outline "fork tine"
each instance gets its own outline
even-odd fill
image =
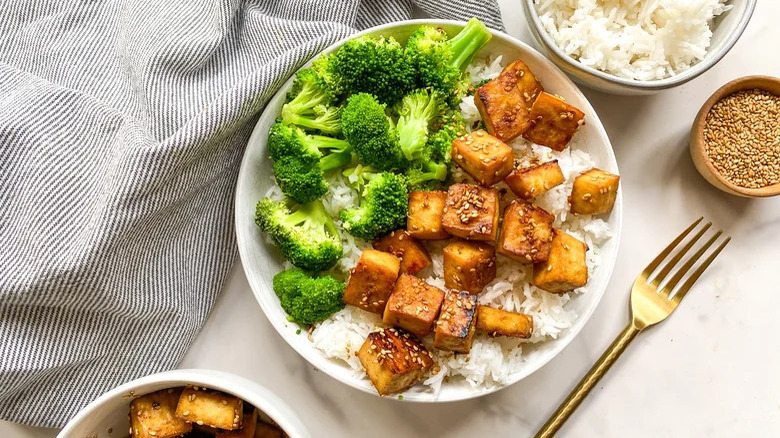
[[[723,242],[702,264],[686,281],[674,295],[672,299],[677,303],[679,303],[695,283],[714,260],[730,241],[732,237],[727,237]]]
[[[714,243],[722,234],[722,230],[718,230],[713,237],[708,240],[682,267],[680,267],[672,278],[663,288],[660,292],[665,295],[668,295],[676,286],[682,278],[693,266]]]
[[[652,288],[657,288],[662,281],[679,262],[694,245],[704,234],[711,226],[712,222],[708,222],[677,254],[666,263],[658,274],[656,274],[651,284]]]
[[[671,252],[704,218],[700,217],[676,238],[644,269],[640,275],[640,281],[646,281],[649,276]]]

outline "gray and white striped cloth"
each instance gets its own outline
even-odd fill
[[[466,19],[475,15],[494,28],[503,27],[495,0],[185,0],[154,1],[148,0],[11,0],[0,7],[0,419],[41,426],[62,426],[75,412],[101,393],[132,378],[175,367],[209,314],[236,255],[232,217],[232,195],[242,152],[259,111],[281,83],[304,62],[326,46],[358,29],[409,18],[417,10],[439,18]]]

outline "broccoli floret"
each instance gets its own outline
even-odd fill
[[[323,204],[319,201],[301,205],[285,202],[278,202],[267,198],[262,200],[256,206],[255,221],[262,231],[267,232],[277,246],[284,257],[297,267],[309,271],[318,271],[329,269],[341,258],[343,251],[341,240],[332,218],[325,210]]]
[[[409,91],[415,88],[416,80],[415,67],[405,55],[403,47],[393,38],[363,36],[348,41],[336,52],[331,65],[333,74],[342,78],[345,92],[352,94],[364,92],[376,95],[381,102],[388,104],[392,104],[398,101]]]
[[[491,39],[492,35],[485,25],[476,18],[472,18],[464,28],[454,37],[448,40],[448,35],[443,30],[429,26],[422,26],[410,36],[406,46],[405,53],[415,66],[418,71],[420,85],[424,87],[432,87],[440,91],[448,97],[451,106],[458,103],[467,90],[467,86],[462,79],[462,72],[471,60],[476,52],[480,49]]]
[[[403,176],[387,172],[377,172],[369,167],[361,166],[345,170],[344,174],[350,183],[360,188],[361,194],[360,207],[342,211],[340,215],[343,227],[352,235],[369,241],[404,226],[406,222],[408,203],[408,197],[407,182]]]
[[[405,173],[410,191],[442,190],[446,186],[445,182],[449,174],[449,167],[447,163],[443,162],[439,162],[431,160],[417,166],[409,168]]]
[[[400,146],[405,158],[410,162],[427,162],[430,158],[431,152],[427,145],[428,138],[431,127],[439,122],[446,108],[443,96],[438,92],[425,89],[418,89],[405,96],[396,109],[399,116],[396,127]]]
[[[323,75],[322,71],[327,70],[321,64],[316,68],[308,68],[298,71],[291,90],[288,94],[288,102],[282,107],[281,118],[284,123],[297,125],[310,130],[320,131],[327,134],[337,134],[341,132],[340,113],[340,108],[331,105],[336,101],[338,89],[334,88],[333,80]]]
[[[276,274],[273,279],[273,288],[280,301],[282,307],[288,315],[288,320],[307,325],[315,323],[323,320],[344,307],[343,294],[346,285],[331,276],[311,276],[299,269],[290,269]]]
[[[342,123],[344,136],[353,147],[356,154],[362,162],[381,170],[389,170],[407,167],[406,165],[393,121],[385,114],[386,106],[378,101],[374,96],[366,93],[359,93],[349,97],[346,107],[342,110]]]
[[[295,201],[303,204],[311,202],[323,196],[329,188],[324,176],[329,172],[344,167],[352,161],[351,146],[347,141],[319,135],[308,135],[299,128],[278,122],[270,129],[268,142],[269,156],[274,160],[273,169],[276,180],[283,193]]]
[[[442,118],[442,122],[438,129],[433,134],[429,136],[428,143],[428,147],[432,152],[434,159],[448,163],[451,161],[451,154],[452,144],[455,139],[466,134],[466,127],[465,122],[460,112],[454,111],[450,111]]]

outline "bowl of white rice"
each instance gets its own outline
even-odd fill
[[[524,61],[539,79],[546,91],[560,95],[585,113],[585,122],[565,150],[557,152],[519,138],[509,143],[518,156],[557,159],[567,181],[537,198],[536,203],[555,215],[554,227],[562,229],[588,244],[589,281],[586,286],[562,295],[545,292],[530,284],[531,268],[498,255],[496,277],[479,296],[479,303],[532,315],[535,329],[530,339],[496,338],[477,333],[470,354],[455,354],[432,349],[432,339],[423,338],[438,365],[435,373],[394,399],[424,402],[444,402],[478,397],[508,386],[528,376],[555,357],[580,331],[602,298],[616,263],[622,217],[621,190],[610,214],[595,216],[570,214],[567,200],[574,178],[594,166],[618,175],[617,163],[608,137],[595,111],[574,83],[550,61],[531,47],[501,32],[493,32],[493,38],[475,57],[468,69],[472,83],[499,76],[503,66],[517,59]],[[288,321],[272,288],[272,276],[291,266],[254,223],[255,204],[264,197],[281,199],[282,195],[274,180],[267,148],[268,130],[277,118],[292,83],[292,77],[269,102],[250,137],[240,170],[235,197],[235,217],[237,240],[242,263],[252,291],[268,319],[284,340],[313,366],[345,384],[369,393],[377,394],[355,354],[371,331],[382,326],[381,317],[349,305],[325,320],[310,327],[302,327]],[[345,253],[333,270],[344,275],[355,265],[363,249],[371,247],[371,243],[357,239],[341,229],[338,212],[360,201],[339,172],[329,177],[330,190],[322,199],[325,208],[336,219]],[[462,22],[438,20],[413,20],[385,25],[358,33],[392,36],[404,44],[411,33],[423,24],[441,27],[453,36],[464,26]],[[417,275],[442,288],[442,242],[428,241],[426,245],[433,260],[433,265]],[[459,109],[471,127],[481,120],[472,97],[462,101]],[[468,176],[455,167],[453,174],[456,181],[468,180]],[[501,184],[504,206],[514,195]],[[324,50],[327,54],[339,48],[343,40]]]
[[[695,78],[720,61],[742,35],[754,11],[756,0],[524,0],[523,5],[530,30],[539,49],[580,84],[609,93],[627,95],[649,94],[680,85]]]

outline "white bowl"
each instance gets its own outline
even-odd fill
[[[311,434],[305,428],[291,408],[269,390],[249,380],[232,374],[210,370],[189,369],[172,371],[155,374],[126,383],[110,391],[96,399],[79,412],[58,434],[58,438],[111,437],[126,437],[130,426],[128,418],[130,402],[134,396],[139,396],[159,390],[190,385],[202,386],[237,396],[256,407],[275,422],[292,438],[311,438]]]
[[[255,206],[273,184],[272,167],[266,151],[268,130],[278,116],[292,82],[292,77],[270,101],[257,123],[248,143],[241,167],[236,192],[236,231],[239,250],[246,275],[257,300],[271,323],[279,333],[296,351],[313,365],[339,381],[369,393],[377,394],[367,379],[356,379],[354,371],[343,362],[327,358],[311,344],[305,331],[296,335],[297,325],[289,323],[272,288],[272,277],[282,269],[283,259],[275,247],[266,243],[265,238],[253,221]],[[598,166],[613,173],[618,173],[617,164],[607,135],[594,110],[580,91],[557,67],[529,46],[501,32],[493,32],[493,38],[477,56],[504,55],[504,60],[523,59],[536,74],[547,90],[559,94],[586,113],[587,124],[578,131],[579,143],[591,155]],[[602,246],[603,264],[590,280],[590,293],[577,296],[572,299],[569,306],[580,315],[575,324],[557,339],[539,344],[524,346],[524,351],[529,353],[522,369],[517,370],[512,383],[520,380],[541,367],[554,357],[576,336],[597,306],[609,281],[616,259],[621,227],[622,207],[620,192],[614,208],[607,220],[616,236]],[[429,402],[462,400],[487,394],[498,389],[475,388],[465,382],[451,381],[443,386],[438,396],[417,385],[405,393],[403,400]],[[394,37],[404,44],[411,32],[424,23],[442,27],[452,35],[462,28],[463,22],[439,20],[413,20],[380,26],[361,32]],[[325,53],[334,52],[346,39],[326,48]]]
[[[588,87],[612,94],[627,95],[641,95],[650,94],[686,83],[705,72],[723,58],[741,36],[749,21],[756,5],[756,0],[731,0],[732,9],[714,19],[711,27],[713,34],[710,45],[703,60],[681,73],[661,80],[642,81],[623,78],[584,65],[563,52],[555,43],[542,25],[534,5],[534,0],[523,0],[524,11],[531,33],[535,39],[536,46],[577,82]]]

